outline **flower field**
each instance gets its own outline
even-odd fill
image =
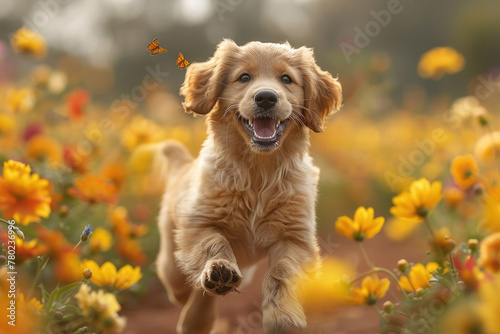
[[[453,46],[440,45],[424,51],[407,71],[427,82],[439,93],[431,94],[419,85],[405,86],[397,100],[391,75],[395,70],[388,52],[372,52],[363,64],[362,73],[339,79],[344,88],[344,106],[330,121],[324,133],[311,134],[311,154],[321,171],[317,211],[318,237],[323,257],[322,270],[296,279],[311,326],[303,333],[357,333],[348,329],[357,319],[336,321],[348,314],[372,315],[369,333],[415,333],[500,334],[500,118],[500,85],[486,86],[481,80],[459,82],[453,80],[468,64],[468,58]],[[0,78],[0,97],[0,333],[131,333],[146,321],[127,316],[139,305],[157,306],[151,300],[153,294],[164,308],[174,309],[159,286],[154,267],[159,242],[156,221],[163,188],[154,172],[155,145],[167,139],[179,140],[196,156],[205,138],[204,119],[184,115],[175,80],[138,80],[128,96],[112,90],[118,75],[111,67],[98,69],[84,59],[68,53],[47,57],[53,51],[42,34],[23,26],[0,44],[2,68],[22,64],[22,69]],[[261,333],[259,320],[248,322],[250,315],[242,314],[232,317],[224,313],[219,333]],[[447,86],[459,84],[462,95],[447,94]],[[149,328],[151,332],[175,333],[174,328]],[[489,78],[498,68],[479,77]],[[333,56],[324,67],[334,66]],[[247,298],[248,305],[259,304]],[[412,258],[401,258],[400,251]]]

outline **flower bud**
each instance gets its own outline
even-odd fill
[[[84,279],[91,279],[92,275],[92,271],[88,268],[86,268],[85,270],[84,268],[83,275]]]
[[[467,242],[467,248],[472,251],[476,251],[478,250],[479,242],[477,239],[469,239]]]
[[[398,271],[400,271],[402,273],[406,273],[409,267],[409,264],[406,259],[402,259],[398,261],[397,265]]]
[[[389,314],[390,313],[394,310],[395,306],[394,305],[391,301],[387,301],[383,304],[383,308],[385,312]]]

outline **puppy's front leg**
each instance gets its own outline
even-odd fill
[[[302,307],[297,296],[295,280],[299,274],[303,271],[304,267],[316,259],[319,253],[316,241],[313,237],[310,243],[299,242],[294,240],[285,239],[274,245],[269,252],[269,269],[264,278],[263,285],[263,302],[262,306],[263,320],[263,326],[267,333],[277,334],[280,333],[289,333],[294,330],[306,328],[306,318]]]
[[[222,234],[211,228],[202,228],[188,227],[178,231],[176,237],[178,249],[175,254],[177,262],[183,271],[188,277],[195,288],[201,287],[210,295],[225,295],[230,292],[235,290],[241,284],[242,276],[232,249],[229,242]]]

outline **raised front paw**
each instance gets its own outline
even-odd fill
[[[241,284],[242,278],[237,266],[231,264],[225,260],[209,260],[207,263],[201,277],[201,284],[205,291],[211,295],[225,295],[232,291],[237,291],[236,288]]]

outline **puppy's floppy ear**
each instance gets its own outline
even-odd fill
[[[309,48],[302,47],[298,50],[302,53],[302,61],[304,62],[303,73],[305,102],[304,106],[310,110],[302,110],[304,117],[305,125],[315,132],[322,132],[328,116],[336,112],[340,107],[342,100],[342,89],[340,84],[336,78],[333,78],[329,72],[321,70],[315,60],[313,50]]]
[[[217,47],[213,57],[205,62],[192,64],[187,69],[185,80],[180,89],[180,94],[186,98],[183,104],[184,108],[187,113],[193,113],[196,115],[203,115],[209,113],[215,105],[221,93],[224,80],[228,71],[231,67],[232,61],[240,49],[231,39],[224,39]]]

